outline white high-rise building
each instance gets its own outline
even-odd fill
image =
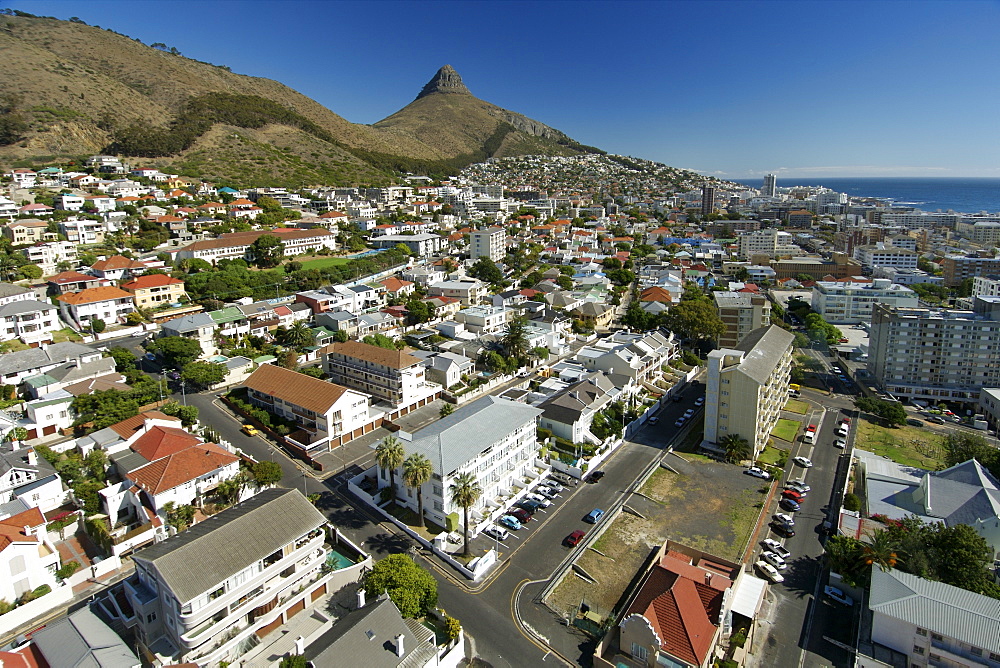
[[[476,230],[471,232],[470,237],[470,244],[471,258],[474,260],[480,257],[487,257],[496,262],[501,260],[505,256],[506,233],[503,227],[492,227],[482,230]]]
[[[763,185],[761,189],[761,195],[767,197],[775,197],[776,193],[776,175],[772,174],[766,174],[763,180]]]

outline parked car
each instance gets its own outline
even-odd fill
[[[810,459],[802,456],[797,456],[792,459],[796,464],[804,468],[812,468],[813,464]]]
[[[252,437],[258,435],[259,431],[253,425],[247,424],[242,427],[241,431],[247,435]]]
[[[525,499],[532,501],[536,503],[542,508],[547,508],[552,505],[552,501],[546,497],[538,493],[529,493],[525,495]]]
[[[833,586],[828,585],[824,587],[824,594],[829,598],[845,606],[853,606],[854,600],[848,596],[840,589]]]
[[[575,530],[564,539],[564,544],[569,547],[575,547],[586,534],[586,532],[582,530]]]
[[[834,448],[842,449],[846,448],[847,442],[844,438],[838,438],[833,442]]]
[[[518,519],[511,515],[504,515],[499,519],[499,523],[508,528],[515,531],[520,530],[522,526]]]
[[[674,423],[676,428],[680,428],[684,425],[685,421],[685,417],[680,417]]]
[[[783,544],[776,540],[770,538],[762,540],[762,545],[768,550],[776,554],[786,561],[791,557],[791,553],[785,548]]]
[[[811,491],[811,487],[801,480],[790,480],[785,483],[785,488],[792,489],[805,493]]]
[[[849,434],[849,430],[848,430],[847,426],[841,425],[836,428],[835,433],[838,436],[846,438]]]
[[[684,414],[685,419],[689,418],[694,414],[694,410],[692,409],[687,409]]]
[[[786,510],[793,512],[799,511],[801,508],[801,504],[789,498],[783,498],[779,504],[780,507]]]
[[[777,513],[772,516],[772,519],[777,522],[791,526],[795,525],[794,519],[790,516],[786,514],[782,513]]]
[[[557,494],[565,490],[564,483],[550,476],[545,482],[545,486]]]
[[[504,528],[495,526],[491,526],[484,530],[484,534],[499,541],[503,541],[509,537],[509,532]]]
[[[774,583],[780,583],[784,581],[784,577],[770,564],[764,561],[757,561],[755,564],[756,568],[767,578]]]
[[[927,420],[929,422],[940,425],[945,424],[945,420],[938,416],[934,415],[928,417]]]
[[[648,423],[654,425],[658,423],[659,419],[659,418],[655,416],[648,418]]]
[[[594,470],[588,478],[588,482],[594,483],[598,482],[605,476],[605,472],[601,470]]]
[[[675,402],[680,402],[683,400],[684,396],[683,394],[677,394],[672,397],[672,401]]]
[[[547,499],[552,499],[557,498],[558,494],[553,487],[546,485],[541,485],[535,489],[535,493],[544,497]]]
[[[783,570],[787,568],[787,564],[784,559],[775,553],[770,551],[766,551],[761,554],[762,561],[763,560],[770,564],[779,570]]]
[[[526,510],[522,508],[516,508],[511,510],[509,514],[519,521],[523,525],[525,525],[532,520],[532,514]]]
[[[525,511],[532,515],[538,511],[542,507],[540,503],[535,500],[525,497],[520,500],[516,505],[516,507]]]
[[[786,489],[781,494],[782,498],[788,498],[799,503],[802,502],[806,495],[803,493],[796,490]]]
[[[583,518],[583,521],[593,524],[596,524],[600,520],[604,513],[604,511],[600,509],[595,508]]]
[[[758,467],[751,467],[745,470],[744,469],[744,474],[766,480],[769,480],[771,476],[768,472]]]
[[[696,407],[700,407],[703,405],[705,401],[705,397],[704,396],[700,396],[696,399],[695,404]]]
[[[817,429],[817,425],[813,424],[809,424],[806,429],[807,432],[815,432]]]
[[[770,526],[774,532],[787,538],[793,537],[795,534],[794,528],[786,524],[778,522],[771,522]]]

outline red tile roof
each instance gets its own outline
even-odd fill
[[[153,462],[201,443],[201,439],[180,428],[170,427],[154,426],[136,440],[130,447],[148,461]]]
[[[173,488],[228,465],[240,461],[238,457],[224,450],[214,443],[206,443],[201,445],[195,445],[170,455],[161,458],[131,472],[129,476],[139,487],[151,494],[155,495]]]
[[[45,523],[45,519],[40,510],[36,507],[0,521],[0,552],[13,543],[38,542],[38,537],[25,533],[25,527],[34,528]]]
[[[180,424],[180,419],[176,417],[167,415],[159,411],[151,410],[126,419],[109,427],[124,439],[128,439],[143,427],[146,419],[156,419],[176,422]]]
[[[150,275],[143,275],[135,278],[121,285],[122,289],[131,291],[176,284],[184,285],[184,281],[162,274],[154,274]]]
[[[303,408],[325,415],[348,389],[346,387],[307,376],[281,367],[265,364],[257,368],[244,383],[246,387],[268,396],[276,397]]]
[[[86,281],[102,281],[99,277],[88,275],[75,271],[65,271],[49,277],[48,282],[58,284],[72,283]]]
[[[389,293],[394,293],[408,286],[413,286],[412,282],[399,279],[395,277],[391,277],[381,281],[381,283]]]
[[[116,287],[110,286],[101,286],[99,287],[90,288],[77,292],[64,294],[59,296],[57,300],[74,305],[87,304],[125,298],[131,299],[133,295]]]
[[[136,260],[132,260],[120,255],[115,255],[103,260],[99,260],[92,265],[92,269],[103,271],[138,268],[147,266],[143,262]]]

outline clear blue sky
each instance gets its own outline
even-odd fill
[[[164,42],[192,58],[228,65],[236,72],[276,79],[310,96],[352,122],[372,123],[408,104],[442,64],[453,65],[476,96],[558,128],[582,143],[729,178],[754,177],[772,171],[784,176],[1000,176],[1000,50],[997,46],[1000,6],[997,2],[842,1],[832,2],[394,2],[100,1],[76,2],[7,0],[6,6],[41,15],[78,18],[150,42]]]

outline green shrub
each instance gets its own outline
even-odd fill
[[[70,577],[82,567],[76,560],[65,563],[61,568],[59,568],[56,572],[57,577],[64,580]]]
[[[857,512],[861,510],[862,504],[860,498],[855,494],[851,493],[847,493],[844,498],[843,505],[844,508],[849,511]]]

